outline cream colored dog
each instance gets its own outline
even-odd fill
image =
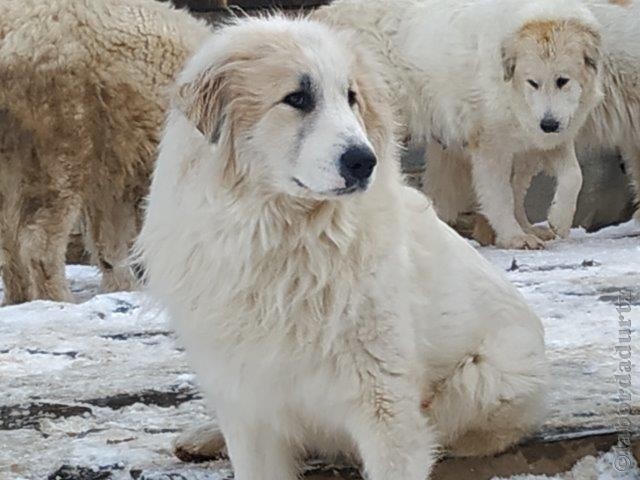
[[[385,95],[357,50],[344,48],[350,40],[311,20],[247,19],[222,29],[193,57],[181,75],[153,178],[147,214],[138,245],[151,293],[166,307],[220,424],[238,480],[296,480],[299,460],[308,452],[327,454],[348,453],[360,459],[369,480],[423,480],[434,463],[436,447],[441,444],[467,454],[497,452],[516,441],[534,426],[540,417],[545,365],[542,325],[518,292],[462,239],[438,219],[425,196],[402,184]],[[201,430],[186,447],[196,453],[222,444],[218,430]]]
[[[317,18],[354,31],[357,43],[376,56],[387,82],[395,94],[394,103],[412,141],[430,143],[425,185],[441,218],[450,222],[476,202],[497,233],[497,245],[506,248],[542,248],[544,239],[554,235],[551,231],[540,232],[519,224],[514,213],[515,206],[510,179],[520,157],[533,156],[558,173],[558,188],[549,219],[554,231],[563,236],[569,232],[582,179],[572,142],[589,113],[601,98],[599,75],[599,26],[590,11],[577,0],[524,2],[520,0],[472,1],[464,0],[339,0],[317,12]],[[471,184],[463,177],[465,170],[446,163],[449,158],[470,158]]]

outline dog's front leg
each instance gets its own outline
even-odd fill
[[[220,423],[226,442],[229,455],[234,471],[234,480],[298,480],[298,464],[295,452],[292,445],[280,434],[267,424],[254,421],[250,422],[239,415],[227,416],[218,411]]]
[[[370,385],[366,386],[366,404],[357,407],[357,413],[351,418],[349,429],[358,449],[367,480],[426,480],[435,461],[436,435],[419,409],[420,404],[418,396],[405,396],[413,387],[396,379],[374,378],[369,377]]]
[[[548,217],[549,223],[554,232],[561,237],[565,238],[569,235],[576,209],[578,197],[582,186],[582,174],[573,143],[567,145],[550,154],[551,158],[549,160],[550,165],[555,166],[557,178],[557,186],[553,201],[550,208]]]
[[[512,152],[499,149],[486,149],[481,147],[472,150],[472,173],[474,186],[480,205],[481,211],[489,221],[496,234],[496,245],[502,248],[517,249],[540,249],[544,247],[544,243],[534,235],[525,233],[515,218],[515,205],[511,181],[513,162],[513,156]]]
[[[512,185],[515,205],[514,206],[516,219],[525,232],[534,235],[544,241],[549,241],[555,239],[556,235],[551,228],[542,226],[535,226],[530,223],[525,206],[525,201],[527,193],[535,176],[542,171],[544,166],[541,160],[542,153],[538,152],[532,152],[516,159],[514,163],[512,181]]]

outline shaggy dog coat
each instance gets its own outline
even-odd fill
[[[127,262],[130,247],[141,223],[140,203],[146,194],[167,103],[167,87],[187,57],[208,34],[208,28],[185,13],[153,0],[3,0],[0,4],[0,240],[2,248],[5,303],[17,303],[36,299],[71,300],[72,296],[65,278],[64,263],[68,237],[79,213],[83,213],[86,242],[95,263],[102,269],[104,290],[128,289],[134,285],[134,278]]]
[[[518,293],[487,261],[437,217],[426,196],[403,185],[385,92],[358,50],[344,48],[351,41],[319,23],[274,18],[246,20],[221,30],[195,55],[181,75],[155,169],[145,222],[137,244],[151,293],[166,307],[220,424],[238,480],[296,480],[299,459],[308,452],[357,455],[370,480],[423,480],[434,459],[433,449],[441,443],[462,454],[494,453],[517,441],[538,422],[545,374],[543,326]],[[335,174],[356,143],[374,151],[378,163],[357,191],[344,186],[347,179]],[[208,430],[190,444],[195,452],[208,441],[220,446],[219,432]]]

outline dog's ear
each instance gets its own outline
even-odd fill
[[[228,89],[227,85],[229,76],[228,70],[222,66],[218,65],[209,68],[200,74],[193,80],[179,86],[175,100],[176,106],[208,140],[215,144],[219,141],[222,125],[227,115],[226,109],[227,105]]]
[[[210,66],[190,80],[179,85],[177,93],[174,97],[174,108],[178,108],[197,129],[212,143],[217,145],[218,166],[220,170],[220,177],[225,185],[231,187],[240,183],[242,176],[238,169],[235,146],[235,117],[232,107],[232,99],[238,94],[233,91],[234,84],[245,63],[246,58],[239,55],[230,55],[223,55],[211,62]]]
[[[586,67],[597,73],[598,72],[601,58],[601,37],[598,32],[590,28],[583,26],[581,29],[584,40],[585,47],[584,54],[584,60]]]
[[[515,73],[516,63],[516,54],[513,45],[514,38],[508,38],[503,44],[501,48],[501,59],[503,71],[503,78],[505,82],[511,81]]]

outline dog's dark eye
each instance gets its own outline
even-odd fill
[[[539,88],[539,84],[533,80],[530,79],[526,81],[533,87],[533,88],[537,90]]]
[[[561,77],[556,80],[556,84],[559,89],[562,89],[568,82],[569,84],[569,79],[567,78]]]
[[[356,92],[351,89],[349,89],[348,94],[348,101],[350,106],[352,106],[356,104],[357,100],[357,96]]]
[[[312,96],[309,92],[303,91],[298,91],[288,94],[282,101],[283,103],[288,105],[296,109],[304,112],[308,112],[314,109],[314,100]]]

